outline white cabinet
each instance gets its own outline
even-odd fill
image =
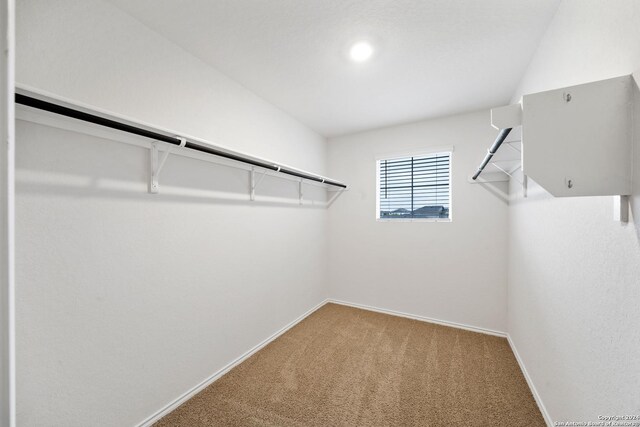
[[[534,180],[554,196],[586,196],[631,195],[634,100],[638,87],[632,75],[620,77],[523,96],[522,102],[522,172]]]

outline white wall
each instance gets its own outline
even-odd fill
[[[518,186],[513,187],[513,203],[510,209],[509,246],[508,330],[553,421],[597,421],[598,415],[640,414],[640,329],[637,324],[640,300],[640,164],[637,160],[640,147],[638,143],[636,153],[633,221],[626,226],[612,221],[612,197],[554,198],[530,180],[529,198],[522,199]],[[514,100],[524,94],[628,74],[640,67],[640,3],[635,0],[564,0],[529,66]]]
[[[482,158],[484,150],[495,138],[497,132],[490,125],[489,111],[473,113],[387,128],[329,140],[330,175],[349,183],[350,189],[336,201],[329,211],[329,246],[330,296],[345,301],[499,331],[506,331],[507,206],[499,191],[507,192],[504,183],[494,187],[468,183],[467,178]],[[436,146],[454,146],[452,161],[452,222],[380,222],[375,220],[376,196],[376,154],[424,149]]]
[[[0,425],[10,427],[15,426],[15,351],[14,278],[14,164],[15,157],[14,130],[14,43],[15,5],[13,1],[0,0],[0,66],[0,257]]]
[[[17,137],[17,342],[18,420],[19,426],[54,425],[72,426],[99,425],[123,426],[138,423],[324,299],[326,276],[326,209],[297,206],[297,183],[268,177],[257,193],[291,199],[295,204],[247,202],[248,172],[172,155],[161,176],[161,194],[147,194],[148,149],[113,141],[121,136],[100,137],[20,120]],[[95,0],[20,0],[17,13],[17,81],[125,115],[319,173],[325,170],[326,146],[321,137],[107,3]],[[326,194],[308,188],[305,197],[322,200]]]

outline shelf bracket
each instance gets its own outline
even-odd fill
[[[300,180],[299,183],[299,189],[298,187],[299,193],[299,204],[302,205],[303,203],[303,198],[304,194],[303,191],[303,180]]]
[[[332,191],[333,194],[326,203],[326,206],[329,207],[333,204],[336,199],[344,192],[348,190],[342,189],[337,191]]]
[[[166,163],[169,155],[176,146],[170,146],[162,153],[162,157],[160,157],[160,151],[158,146],[158,142],[152,142],[150,149],[150,169],[149,192],[156,195],[159,191],[159,178],[161,171]],[[185,147],[186,143],[186,139],[181,137],[177,137],[180,141],[179,147]]]
[[[522,180],[520,180],[514,175],[516,171],[521,170],[522,166],[521,164],[510,170],[503,168],[496,163],[498,162],[492,162],[491,164],[505,174],[511,178],[515,179],[519,183],[521,184],[524,198],[527,198],[528,182],[528,177],[522,172]]]
[[[520,143],[523,141],[519,140],[511,140],[509,141],[505,141],[505,146],[506,146],[513,151],[517,153],[521,156],[522,153],[520,149],[517,148],[512,145],[514,143]]]
[[[262,172],[262,173],[258,179],[256,181],[256,174],[255,167],[252,167],[250,173],[250,180],[251,178],[250,187],[250,199],[251,201],[255,201],[255,192],[257,187],[259,186],[266,174],[266,170]]]
[[[622,223],[628,223],[629,219],[629,213],[630,207],[629,200],[629,196],[625,195],[618,196],[614,196],[614,221],[618,221]]]
[[[521,165],[519,165],[514,168],[510,170],[508,170],[498,165],[498,162],[491,162],[491,166],[492,165],[508,176],[515,179],[519,182],[523,183],[516,179],[514,175],[514,174],[517,170],[521,169]]]

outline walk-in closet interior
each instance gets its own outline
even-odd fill
[[[0,0],[0,244],[0,427],[395,426],[640,426],[640,0]]]

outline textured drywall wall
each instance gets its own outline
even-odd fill
[[[15,5],[13,1],[1,0],[0,5],[0,62],[0,425],[12,427],[15,425],[15,379],[14,288],[14,163],[14,107],[13,103],[14,71],[14,41]]]
[[[509,248],[508,330],[552,421],[597,421],[600,415],[640,414],[640,329],[638,325],[638,308],[640,304],[640,188],[638,181],[640,169],[637,158],[640,148],[636,143],[635,180],[632,202],[635,206],[632,221],[626,225],[613,221],[613,197],[554,198],[530,180],[529,198],[523,199],[518,185],[512,185],[513,200],[510,209]],[[525,94],[628,74],[640,67],[640,3],[634,0],[601,1],[597,0],[564,0],[542,41],[513,100]]]
[[[329,140],[329,166],[332,175],[349,183],[350,189],[338,198],[329,211],[330,237],[329,250],[330,296],[341,300],[499,331],[506,330],[507,214],[506,183],[486,185],[468,183],[467,178],[475,169],[485,149],[495,137],[496,131],[490,125],[489,111],[485,111],[392,127]],[[452,159],[452,222],[395,222],[376,221],[376,155],[442,147],[454,147]]]
[[[325,298],[326,244],[326,209],[297,206],[297,182],[266,177],[258,191],[258,199],[265,195],[291,200],[293,204],[248,202],[248,172],[172,155],[162,172],[160,195],[147,194],[148,150],[140,147],[82,133],[20,120],[18,124],[17,181],[17,230],[18,424],[22,426],[52,425],[77,426],[95,425],[122,426],[137,424],[314,306]],[[324,172],[326,146],[319,136],[109,4],[93,0],[25,1],[18,2],[18,81],[63,96],[262,156],[320,173]],[[305,198],[321,200],[325,194],[307,187]]]

